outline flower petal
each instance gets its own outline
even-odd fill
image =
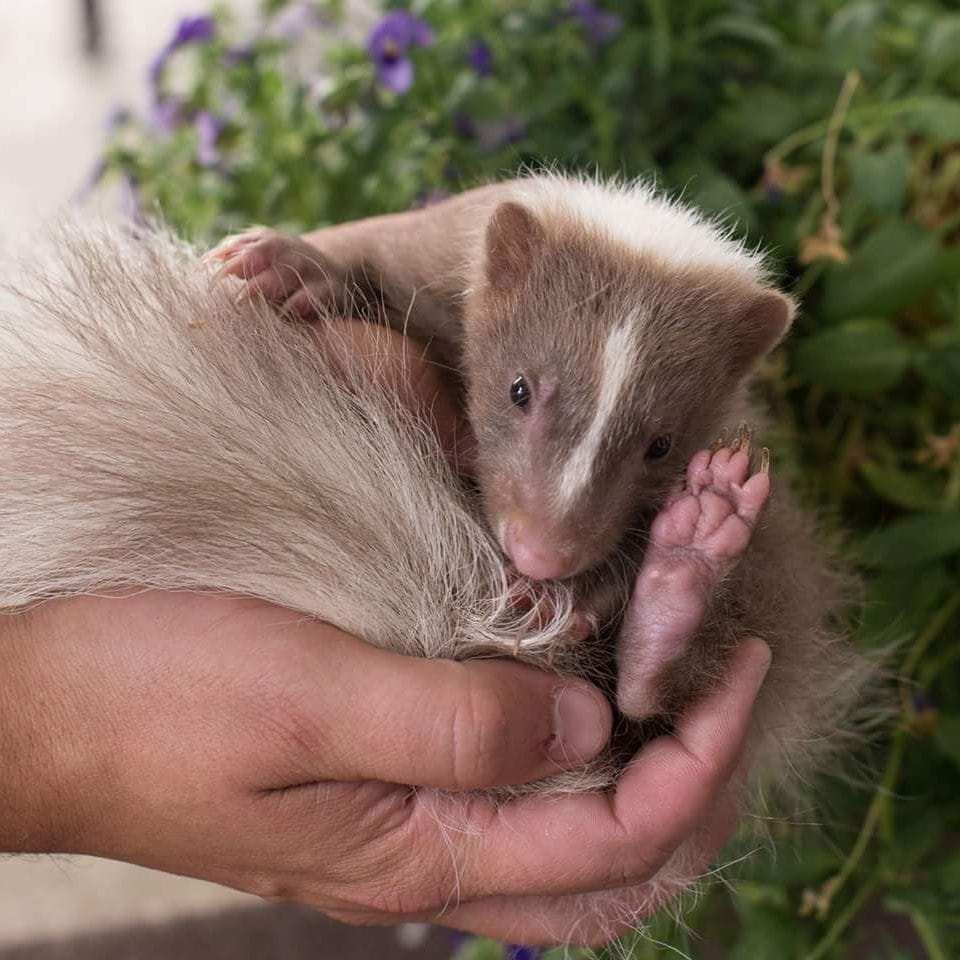
[[[413,64],[409,58],[404,57],[389,63],[382,63],[378,68],[379,77],[382,85],[395,93],[400,94],[407,92],[411,88],[413,81]]]

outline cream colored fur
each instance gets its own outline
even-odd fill
[[[419,657],[516,656],[548,668],[594,675],[611,654],[588,642],[574,648],[559,641],[571,615],[572,598],[564,585],[548,586],[554,616],[544,625],[509,604],[507,570],[476,503],[447,468],[433,435],[361,370],[347,349],[324,355],[301,327],[282,323],[266,304],[237,303],[234,288],[213,282],[193,251],[162,234],[134,241],[106,228],[65,227],[14,274],[0,311],[0,605],[13,610],[54,597],[134,587],[216,590],[259,597],[324,620],[386,648]],[[760,702],[752,743],[757,784],[782,783],[794,768],[806,777],[843,739],[872,668],[825,626],[774,645],[774,665]],[[760,568],[727,586],[768,598],[757,630],[774,639],[782,616],[793,622],[813,591],[839,590],[839,579],[825,574],[792,586]],[[802,572],[822,563],[799,512],[786,501],[782,529],[800,536],[793,569]],[[541,789],[594,789],[610,782],[615,770],[608,760],[587,772],[542,785]],[[826,612],[834,601],[822,595],[816,599]],[[784,547],[771,530],[769,550]]]

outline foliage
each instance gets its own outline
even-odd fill
[[[661,918],[632,948],[635,958],[659,955],[658,941],[697,957],[710,946],[737,960],[838,957],[960,956],[960,615],[960,17],[948,1],[714,0],[573,3],[556,0],[417,0],[416,42],[372,49],[337,25],[337,5],[275,2],[264,2],[262,26],[248,35],[221,9],[214,32],[192,26],[155,64],[149,118],[119,120],[103,165],[126,184],[127,196],[202,242],[255,221],[297,230],[421,203],[530,163],[629,175],[649,175],[776,249],[786,279],[805,304],[794,335],[767,370],[761,386],[776,414],[778,455],[812,501],[843,525],[868,582],[858,641],[870,648],[898,641],[901,714],[879,748],[859,759],[880,785],[828,789],[824,827],[797,836],[775,826],[789,841],[777,860],[761,855],[748,860],[734,897],[717,882],[686,917],[697,937]],[[470,955],[500,956],[499,948],[476,941]],[[382,56],[405,58],[400,72]]]

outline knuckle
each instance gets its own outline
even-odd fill
[[[453,773],[455,784],[462,788],[499,785],[495,782],[504,769],[503,751],[510,724],[510,712],[501,692],[487,686],[473,685],[456,707],[452,729]]]

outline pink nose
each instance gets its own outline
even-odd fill
[[[560,579],[569,576],[576,571],[576,562],[573,556],[557,549],[535,534],[528,522],[515,518],[508,524],[505,534],[504,548],[519,572],[535,580]]]

